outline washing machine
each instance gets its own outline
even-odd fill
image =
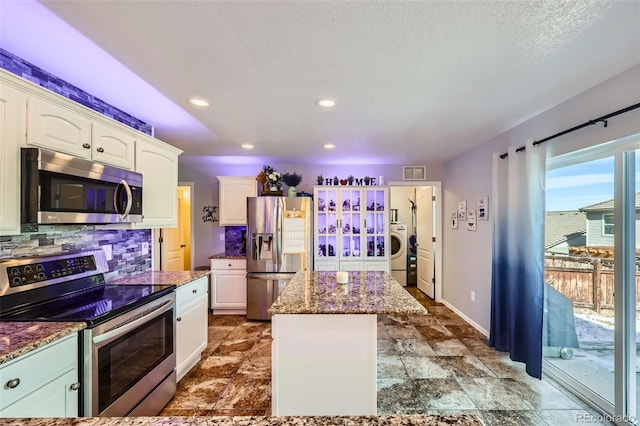
[[[408,242],[407,237],[407,227],[405,224],[395,223],[390,225],[390,241],[391,249],[390,253],[391,259],[391,276],[402,285],[407,286],[407,246]]]

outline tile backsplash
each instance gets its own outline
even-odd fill
[[[246,247],[243,243],[243,233],[247,231],[245,226],[225,226],[225,254],[234,256],[245,255],[246,253]]]
[[[140,131],[149,135],[153,135],[153,127],[146,123],[86,92],[53,75],[31,63],[3,49],[0,49],[0,67],[10,72],[58,94],[81,104],[95,111]]]
[[[151,253],[142,255],[142,243],[148,243],[151,247],[151,230],[97,230],[92,227],[80,226],[54,226],[49,227],[41,227],[41,232],[25,233],[14,236],[0,236],[0,261],[13,258],[52,255],[69,252],[101,249],[102,246],[111,245],[112,249],[112,259],[108,261],[109,271],[105,276],[107,280],[114,279],[122,275],[127,274],[148,271],[152,270],[152,262]]]

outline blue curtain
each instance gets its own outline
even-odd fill
[[[546,151],[544,144],[535,147],[528,141],[524,151],[517,152],[515,148],[508,149],[508,156],[502,160],[497,153],[493,159],[493,216],[492,285],[490,343],[496,350],[508,352],[512,360],[526,363],[526,372],[532,376],[541,379],[542,365],[542,334],[544,295],[543,280],[544,267],[545,181]]]

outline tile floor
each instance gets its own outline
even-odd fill
[[[380,315],[378,321],[378,414],[475,414],[487,425],[539,425],[604,424],[593,421],[598,415],[585,404],[546,380],[539,381],[528,376],[522,364],[512,362],[507,356],[488,347],[486,338],[446,306],[432,301],[414,287],[406,287],[408,291],[428,309],[430,316]],[[162,412],[162,416],[270,415],[271,333],[270,322],[247,321],[244,316],[209,316],[209,343],[200,362],[178,385],[176,396]]]

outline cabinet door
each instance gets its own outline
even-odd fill
[[[97,161],[130,170],[134,170],[135,141],[133,135],[114,127],[110,127],[99,123],[92,123],[92,158]]]
[[[28,97],[27,144],[34,145],[88,159],[91,157],[91,142],[90,138],[91,124],[89,120],[75,111],[66,108],[50,101],[34,97]]]
[[[135,145],[136,154],[135,159],[136,171],[143,175],[143,219],[141,223],[134,225],[138,228],[177,227],[177,194],[178,172],[178,156],[181,151],[159,141],[137,138]]]
[[[335,271],[340,270],[340,262],[336,261],[320,261],[315,263],[315,267],[314,270],[319,271]]]
[[[377,260],[388,259],[388,217],[388,188],[372,188],[370,189],[364,189],[364,195],[365,205],[366,247],[365,260]]]
[[[224,226],[247,225],[247,197],[253,197],[257,196],[257,183],[254,177],[238,177],[218,176],[219,184],[219,225]]]
[[[334,188],[319,188],[314,188],[315,210],[315,225],[314,240],[315,254],[314,258],[318,265],[330,261],[337,261],[339,254],[339,246],[338,209],[338,191]]]
[[[211,276],[212,282],[211,307],[215,311],[217,309],[246,309],[246,274],[244,271],[240,272],[236,271],[213,271]]]
[[[362,189],[348,188],[350,189],[340,189],[338,207],[340,214],[339,226],[340,240],[340,251],[339,256],[341,260],[358,260],[363,258],[362,249],[362,220],[361,203]]]
[[[177,381],[181,380],[188,371],[200,360],[202,352],[207,347],[207,300],[206,293],[203,293],[195,299],[190,300],[188,304],[178,307],[176,322],[176,365]]]
[[[20,233],[20,147],[24,144],[26,131],[26,95],[1,81],[0,83],[0,218],[0,235],[12,235]]]
[[[21,399],[1,410],[0,411],[0,417],[33,417],[37,418],[72,417],[78,417],[78,408],[79,388],[74,389],[74,384],[78,382],[78,370],[74,369],[58,377]]]

